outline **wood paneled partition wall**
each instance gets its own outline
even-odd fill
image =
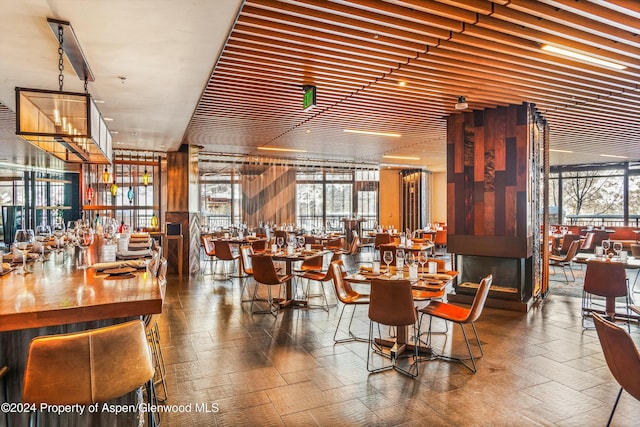
[[[510,265],[499,258],[510,258],[521,272],[522,283],[502,283],[499,271],[494,272],[495,291],[504,289],[504,295],[493,292],[494,296],[523,301],[530,297],[534,283],[540,280],[540,269],[539,218],[540,200],[538,188],[540,174],[539,161],[544,131],[544,121],[538,114],[532,104],[526,104],[482,110],[449,116],[447,120],[447,137],[448,251],[457,254],[459,264],[465,265],[460,256],[474,256],[476,260],[484,265],[487,273],[492,272],[493,265]],[[465,277],[462,271],[462,280],[475,281],[475,277]]]
[[[296,223],[296,168],[282,165],[265,165],[244,170],[242,177],[242,221],[248,225],[254,227],[262,223],[270,222],[278,224]]]

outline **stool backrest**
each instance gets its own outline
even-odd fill
[[[626,274],[624,264],[615,262],[595,260],[590,260],[587,264],[583,287],[585,292],[605,297],[621,297],[627,295]]]

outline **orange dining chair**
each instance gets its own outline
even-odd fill
[[[217,260],[215,255],[215,247],[211,235],[202,235],[201,240],[204,253],[208,258],[205,262],[201,270],[202,275],[206,269],[207,264],[210,264],[211,274],[214,274],[215,268],[215,264]]]
[[[379,249],[380,245],[384,244],[388,244],[392,242],[392,238],[390,234],[386,233],[377,233],[375,237],[374,244],[374,249]]]
[[[616,298],[625,298],[625,307],[628,326],[630,332],[628,282],[624,264],[607,260],[590,260],[587,264],[583,286],[581,311],[583,328],[586,328],[585,323],[585,319],[595,312],[596,313],[604,314],[614,321],[617,314],[616,305]],[[604,306],[602,299],[598,300],[593,296],[604,298]]]
[[[475,323],[480,316],[484,307],[492,282],[492,275],[489,275],[481,280],[470,308],[463,307],[448,303],[439,301],[432,301],[425,307],[419,310],[420,314],[419,330],[421,330],[421,326],[424,315],[429,315],[430,317],[427,335],[427,344],[431,345],[431,321],[433,317],[459,324],[461,328],[468,353],[470,358],[463,358],[439,355],[432,350],[432,355],[445,360],[457,361],[462,364],[473,373],[477,371],[475,358],[471,348],[470,343],[465,330],[465,325],[471,324],[480,353],[479,357],[483,357],[483,349],[476,330]],[[465,361],[471,360],[471,366]]]
[[[333,270],[329,268],[325,271],[310,269],[307,270],[298,275],[301,279],[306,279],[307,283],[304,293],[307,301],[307,307],[312,308],[322,308],[328,312],[330,307],[335,306],[335,304],[329,304],[324,287],[324,283],[331,281],[333,277]],[[317,294],[310,294],[310,282],[313,281],[318,282],[321,288],[321,293]],[[323,301],[323,305],[313,305],[309,303],[309,299],[313,297],[322,297]],[[341,254],[337,252],[330,252],[331,258],[330,263],[341,260]],[[310,258],[312,259],[320,258],[321,264],[321,268],[324,260],[324,256]]]
[[[240,279],[241,281],[241,292],[240,294],[241,302],[246,302],[253,301],[250,299],[248,300],[244,300],[243,297],[246,286],[246,282],[249,278],[253,278],[253,268],[252,257],[255,253],[252,245],[242,245],[240,249],[240,254],[241,254],[243,274]]]
[[[230,280],[230,277],[240,277],[238,276],[231,276],[227,268],[227,264],[231,262],[233,270],[237,272],[236,262],[239,258],[239,255],[233,253],[230,246],[229,242],[221,239],[214,240],[215,255],[218,260],[225,262],[225,280]]]
[[[434,250],[437,250],[439,248],[443,250],[444,251],[440,254],[434,251],[434,255],[440,255],[444,256],[446,254],[447,240],[447,230],[445,229],[439,229],[441,230],[437,230],[434,239]]]
[[[623,390],[627,392],[636,399],[640,401],[640,353],[637,348],[633,339],[626,331],[613,323],[604,319],[600,314],[593,313],[593,319],[598,336],[607,364],[612,375],[620,386],[618,394],[609,417],[607,424],[609,426],[612,420]]]
[[[351,326],[354,318],[355,310],[358,305],[365,305],[369,304],[369,294],[363,294],[354,290],[349,283],[344,278],[347,274],[346,270],[342,261],[338,260],[331,263],[330,268],[332,271],[332,279],[337,298],[343,305],[336,327],[333,338],[335,343],[341,343],[355,341],[368,341],[367,339],[358,337],[351,331]],[[338,339],[337,336],[344,313],[345,309],[347,305],[352,305],[353,309],[347,330],[349,337]]]
[[[412,353],[413,363],[406,369],[401,367],[398,363],[398,356],[394,350],[389,350],[381,343],[384,339],[381,335],[379,325],[401,328],[413,327],[413,337],[419,337],[417,326],[417,313],[414,302],[411,284],[409,280],[392,280],[372,279],[368,316],[370,320],[369,331],[369,346],[367,354],[367,368],[370,373],[375,373],[391,369],[398,371],[413,378],[417,376],[419,372],[418,364],[419,346],[415,345]],[[391,358],[391,364],[378,367],[374,367],[374,362],[371,357],[372,353]],[[407,343],[395,343],[402,348]],[[376,340],[374,329],[378,329],[378,336]]]
[[[572,281],[575,281],[575,276],[573,272],[572,266],[572,262],[576,255],[579,249],[580,243],[580,240],[573,240],[569,246],[568,251],[563,255],[549,255],[549,266],[553,268],[555,273],[555,267],[561,267],[564,274],[565,280],[568,284],[569,280],[566,272],[567,267],[570,272],[572,277]]]
[[[284,283],[292,278],[292,275],[278,275],[272,257],[265,255],[252,255],[253,276],[256,283],[251,306],[251,314],[270,314],[276,317],[279,310],[279,306],[273,297],[271,288],[278,285],[281,289]],[[258,294],[259,284],[266,285],[268,294],[267,299],[259,299]],[[254,304],[258,301],[266,301],[269,309],[254,311]]]
[[[553,255],[565,255],[568,251],[570,246],[573,241],[580,241],[581,236],[577,234],[565,234],[563,237],[561,246],[554,248]],[[581,247],[578,245],[578,249]]]
[[[594,250],[594,244],[595,232],[587,232],[583,240],[581,240],[580,252],[593,252]]]

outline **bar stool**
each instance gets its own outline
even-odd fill
[[[8,372],[8,368],[5,364],[5,366],[0,366],[0,378],[4,383],[4,398],[5,402],[9,400],[8,393],[8,385],[6,379],[4,378]],[[11,424],[10,425],[9,411],[5,411],[5,420],[6,426],[10,426]]]
[[[147,397],[151,404],[155,398],[153,379],[154,373],[152,356],[148,345],[143,322],[139,319],[111,326],[91,330],[65,334],[36,337],[29,343],[22,396],[23,402],[40,406],[42,404],[57,405],[90,404],[109,401],[122,396],[146,385]],[[156,425],[154,414],[148,412],[148,425]],[[36,426],[38,421],[38,412],[31,412],[30,417],[35,416]]]

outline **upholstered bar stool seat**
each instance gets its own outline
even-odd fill
[[[24,403],[57,405],[88,404],[109,401],[122,396],[146,384],[149,400],[154,396],[153,379],[154,371],[152,357],[147,341],[144,324],[140,319],[120,324],[81,332],[37,337],[32,340],[28,350],[22,398]],[[155,424],[153,414],[149,412],[149,424]]]

